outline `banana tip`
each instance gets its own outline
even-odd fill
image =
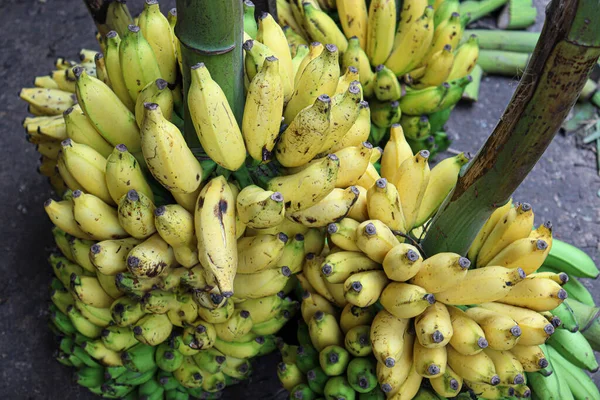
[[[493,386],[500,384],[500,379],[498,375],[494,375],[490,380],[490,384]]]
[[[384,361],[385,366],[388,368],[393,368],[395,365],[395,359],[391,357],[387,357]]]

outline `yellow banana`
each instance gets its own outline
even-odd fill
[[[198,263],[197,244],[194,225],[194,216],[180,205],[174,204],[158,207],[154,212],[154,222],[158,233],[173,249],[174,255],[177,261],[186,268],[190,268]]]
[[[130,272],[137,277],[148,278],[157,277],[172,266],[176,264],[176,262],[172,248],[161,238],[159,234],[155,233],[143,242],[135,246],[127,255],[127,265]]]
[[[359,116],[360,110],[360,102],[362,99],[361,90],[358,81],[352,81],[346,92],[342,95],[340,100],[332,106],[331,110],[330,123],[329,127],[325,135],[325,139],[320,148],[320,152],[324,153],[328,152],[339,143],[353,126]]]
[[[66,132],[67,137],[71,139],[77,143],[89,146],[98,152],[104,157],[108,157],[111,153],[113,148],[96,130],[84,113],[83,113],[80,105],[75,105],[64,112],[63,114]]]
[[[456,397],[462,389],[463,383],[463,378],[454,372],[450,367],[451,366],[446,366],[445,372],[441,375],[435,378],[430,378],[429,381],[433,389],[439,396],[446,397]]]
[[[435,294],[450,289],[456,285],[466,277],[470,264],[469,260],[455,253],[443,252],[434,255],[424,260],[419,271],[410,281],[413,284],[419,285],[429,292]]]
[[[199,163],[188,147],[179,129],[165,118],[158,104],[154,103],[145,103],[144,121],[142,127],[142,151],[148,167],[153,176],[165,187],[173,192],[192,193],[199,187],[202,177],[202,169]]]
[[[278,192],[266,191],[255,185],[250,185],[241,190],[236,199],[236,207],[237,215],[243,223],[250,228],[261,229],[273,228],[283,222],[285,216],[284,197]]]
[[[97,240],[117,239],[127,237],[128,233],[120,226],[117,214],[117,210],[106,203],[99,198],[91,194],[85,194],[78,190],[73,193],[73,217],[82,230],[92,237]]]
[[[351,37],[348,42],[347,50],[343,53],[341,65],[343,70],[347,70],[351,66],[357,68],[362,89],[366,97],[371,97],[374,89],[375,73],[371,70],[371,66],[369,58],[365,52],[365,48],[361,48],[360,42],[358,37]]]
[[[405,220],[405,228],[409,231],[414,227],[418,214],[419,209],[426,190],[430,175],[430,170],[428,160],[430,153],[426,150],[422,150],[413,157],[408,158],[401,164],[392,181],[398,190],[399,195]]]
[[[527,279],[514,285],[505,296],[497,300],[498,302],[511,305],[527,308],[536,311],[549,311],[559,306],[567,297],[567,292],[558,283],[551,279],[539,278],[541,279]]]
[[[370,130],[370,110],[368,102],[364,101],[359,101],[359,107],[358,116],[352,126],[340,140],[337,144],[332,147],[330,151],[338,151],[344,148],[352,146],[357,146],[364,142],[368,139]]]
[[[395,185],[389,182],[384,178],[379,178],[375,183],[367,192],[367,202],[369,217],[381,221],[391,229],[402,232],[406,232],[406,223],[398,191]]]
[[[459,308],[452,306],[446,306],[452,323],[453,334],[449,343],[458,352],[465,355],[473,355],[478,353],[488,346],[488,342],[486,339],[485,333],[481,326],[467,314]]]
[[[497,255],[501,250],[511,243],[519,239],[528,237],[533,227],[534,214],[531,206],[527,203],[523,203],[515,207],[510,209],[502,219],[500,219],[483,244],[477,258],[477,265],[482,266],[487,265],[491,259]]]
[[[156,232],[154,220],[154,215],[155,207],[153,203],[147,196],[132,189],[120,199],[118,206],[118,217],[120,225],[133,237],[139,239],[144,239]]]
[[[462,28],[461,29],[460,14],[455,12],[454,11],[448,20],[444,21],[437,26],[434,32],[433,39],[430,47],[427,53],[422,60],[422,65],[428,64],[434,54],[443,49],[446,45],[450,45],[454,49],[458,47],[460,40]]]
[[[286,74],[281,78],[287,80],[285,87],[293,87],[293,75],[292,57],[285,34],[281,28],[269,13],[262,13],[258,19],[258,31],[256,39],[272,50],[274,54],[280,61],[280,68],[284,69]]]
[[[168,89],[168,82],[163,79],[156,79],[158,80],[148,83],[139,94],[135,106],[135,110],[136,122],[140,128],[142,125],[145,111],[144,104],[147,103],[157,103],[159,106],[164,116],[167,120],[171,121],[172,117],[174,103],[172,91]]]
[[[119,35],[116,31],[112,30],[107,33],[105,37],[106,48],[105,55],[105,63],[107,74],[111,84],[111,88],[119,99],[130,111],[134,111],[135,104],[128,92],[123,76],[120,62],[119,49],[121,39]]]
[[[394,30],[396,22],[396,6],[394,1],[390,0],[375,0],[371,2],[369,9],[369,16],[367,28],[367,44],[366,51],[372,65],[378,65],[384,63],[390,54],[394,43]]]
[[[279,139],[275,153],[278,161],[285,167],[298,167],[307,163],[317,155],[325,142],[329,132],[331,107],[331,98],[324,94],[317,97],[313,104],[300,111],[281,135]]]
[[[506,296],[511,290],[511,288],[519,283],[525,278],[525,274],[521,268],[513,269],[509,269],[498,266],[489,266],[482,268],[468,270],[465,277],[454,286],[446,290],[436,294],[436,298],[440,301],[446,304],[456,305],[477,304],[484,302],[498,301]]]
[[[325,227],[331,223],[345,217],[358,198],[359,194],[358,190],[355,186],[351,186],[345,189],[338,188],[331,191],[328,195],[312,206],[308,208],[290,213],[287,217],[294,221],[309,227]]]
[[[234,279],[233,286],[236,298],[245,299],[254,299],[269,296],[280,292],[287,284],[291,275],[291,270],[287,267],[266,269],[257,273],[251,274],[237,274]]]
[[[410,319],[404,318],[399,318],[384,310],[380,310],[372,321],[370,337],[374,356],[381,364],[387,368],[393,368],[402,357],[405,346],[406,337],[405,332],[407,331]],[[412,345],[410,351],[412,354]]]
[[[367,197],[367,190],[363,187],[359,185],[354,185],[359,191],[359,195],[357,200],[348,213],[347,217],[352,219],[358,222],[364,222],[369,218],[368,214]],[[356,236],[355,239],[356,242]]]
[[[340,166],[336,181],[336,187],[340,188],[344,188],[355,184],[364,173],[368,167],[369,161],[373,152],[373,146],[368,142],[364,142],[356,146],[349,146],[337,151],[334,154],[340,159]]]
[[[414,322],[416,334],[420,345],[426,348],[433,348],[442,347],[449,343],[454,333],[451,318],[447,308],[443,303],[435,302],[432,306],[427,308],[423,313],[416,317]]]
[[[424,69],[422,76],[415,78],[419,82],[413,85],[416,89],[440,85],[444,82],[447,81],[453,65],[454,59],[454,55],[452,52],[452,47],[448,44],[436,53],[432,55]],[[412,72],[408,74],[411,76]]]
[[[423,260],[419,253],[418,249],[410,244],[400,243],[393,247],[386,255],[382,263],[385,272],[389,279],[400,282],[407,281],[417,274],[423,265]]]
[[[415,226],[422,226],[427,220],[433,216],[448,194],[456,184],[460,170],[470,159],[463,153],[461,153],[455,156],[447,158],[438,163],[431,171],[429,180],[419,210],[415,224]],[[495,263],[490,265],[504,265]]]
[[[404,329],[400,331],[389,331],[390,337],[399,336],[403,336],[402,340],[403,344],[399,354],[393,365],[389,366],[380,361],[377,364],[376,373],[381,390],[390,398],[400,391],[401,386],[406,381],[409,374],[413,369],[413,351],[415,336]]]
[[[84,69],[80,67],[76,67],[73,71],[77,80],[77,99],[84,113],[103,138],[112,145],[124,144],[134,153],[140,152],[141,147],[141,142],[140,133],[134,116],[129,109],[125,106],[111,89],[101,81],[87,74]]]
[[[521,364],[526,372],[535,372],[548,367],[549,363],[544,354],[543,350],[537,345],[527,346],[516,344],[510,351],[517,359]]]
[[[507,203],[495,209],[482,227],[479,231],[468,252],[467,256],[474,264],[476,261],[479,253],[483,244],[500,219],[504,217],[507,212],[511,209],[512,205],[512,198]]]
[[[485,333],[485,337],[488,342],[489,348],[496,350],[509,350],[517,344],[522,334],[522,330],[516,321],[511,318],[500,313],[479,307],[466,309],[466,314],[476,322],[478,323]]]
[[[357,247],[375,262],[382,263],[388,252],[400,242],[389,228],[385,224],[378,220],[367,220],[360,224],[357,229],[356,238]]]
[[[318,256],[313,253],[308,253],[305,258],[303,268],[303,275],[314,291],[332,303],[335,303],[335,299],[329,290],[325,280],[321,274],[321,266],[325,258]]]
[[[283,232],[276,235],[269,235],[267,234],[250,237],[240,238],[237,243],[238,260],[237,273],[242,274],[252,274],[275,266],[282,255],[288,238]]]
[[[147,84],[156,80],[156,79],[163,78],[160,69],[157,59],[151,46],[143,35],[139,26],[133,25],[129,25],[127,31],[123,37],[119,45],[119,60],[125,85],[133,102],[135,103],[140,92]]]
[[[209,181],[200,193],[197,203],[197,210],[194,215],[195,221],[195,230],[198,241],[198,256],[202,265],[214,274],[221,294],[226,297],[233,295],[234,278],[236,274],[238,255],[237,250],[234,197],[231,189],[222,175]]]
[[[107,159],[105,172],[106,180],[106,184],[111,197],[115,203],[131,189],[135,189],[137,192],[142,193],[152,201],[154,201],[154,195],[141,170],[139,163],[129,151],[125,145],[121,144],[116,146]]]
[[[423,377],[432,378],[438,377],[444,374],[447,364],[447,351],[445,346],[432,348],[430,347],[424,347],[419,340],[415,340],[413,350],[413,365],[417,373]]]
[[[334,189],[339,167],[339,160],[336,155],[330,154],[301,171],[291,175],[272,178],[267,185],[267,189],[280,192],[283,196],[287,209],[292,212],[306,209],[316,204],[326,197]]]
[[[372,325],[372,321],[373,321],[376,314],[376,311],[374,307],[361,308],[348,303],[341,312],[339,319],[340,327],[345,335],[350,329],[351,329],[357,326],[366,325]]]
[[[215,308],[209,308],[201,306],[198,306],[197,312],[199,317],[203,320],[209,323],[213,324],[222,323],[226,321],[230,318],[234,311],[234,302],[230,300],[226,300],[219,307]]]
[[[141,242],[140,240],[133,238],[128,238],[126,239],[108,240],[99,242],[91,246],[89,253],[89,258],[92,263],[97,269],[99,273],[106,275],[115,275],[120,272],[123,272],[127,270],[127,255],[131,249]]]
[[[312,4],[304,2],[302,5],[305,18],[304,23],[307,31],[312,38],[323,43],[331,43],[338,47],[338,48],[341,53],[345,52],[348,45],[348,42],[344,34],[333,20],[328,14],[314,7]]]
[[[381,269],[378,264],[370,259],[362,253],[357,251],[340,251],[326,256],[321,267],[321,271],[326,280],[331,283],[343,283],[352,275],[359,272]]]
[[[19,97],[30,105],[30,110],[37,110],[40,115],[59,115],[75,104],[75,98],[72,93],[57,89],[36,88],[22,88],[19,93]]]
[[[234,312],[228,320],[222,323],[214,324],[217,337],[222,340],[232,342],[249,333],[253,325],[253,321],[249,312],[243,309],[239,309],[234,311]]]
[[[392,282],[382,292],[379,300],[382,306],[390,313],[399,318],[412,318],[422,313],[427,308],[434,304],[436,300],[434,295],[426,292],[424,289],[418,286],[405,283]]]
[[[241,167],[246,157],[246,150],[241,132],[224,93],[217,83],[212,79],[208,70],[202,62],[192,67],[191,75],[192,79],[188,96],[188,105],[196,133],[203,148],[212,160],[226,169],[234,171]]]
[[[107,308],[113,303],[114,299],[105,292],[96,277],[90,276],[79,275],[73,272],[70,277],[70,290],[74,298],[90,306],[100,308]]]
[[[519,385],[525,383],[525,379],[523,367],[517,358],[509,351],[499,351],[487,348],[484,352],[493,362],[501,384],[513,385]]]
[[[366,49],[367,45],[368,10],[365,2],[361,0],[337,0],[336,5],[341,25],[346,38],[357,37],[360,44],[361,48]]]
[[[299,70],[300,72],[300,67],[304,61],[308,59],[309,51],[308,45],[302,45],[302,44],[297,46],[295,55],[292,60],[293,74],[294,83],[298,76]]]
[[[313,103],[318,96],[325,94],[331,97],[334,93],[340,76],[339,57],[339,52],[337,47],[332,44],[327,44],[319,56],[310,61],[302,72],[284,112],[284,119],[286,123],[290,123],[302,109]]]
[[[447,347],[448,365],[460,376],[466,380],[487,383],[492,385],[496,385],[500,383],[500,379],[496,372],[496,370],[492,359],[483,352],[473,355],[462,355],[450,346]]]
[[[308,55],[304,57],[298,66],[294,76],[294,88],[298,87],[298,83],[307,65],[316,58],[320,56],[324,49],[324,45],[320,42],[314,41],[309,44],[309,50]]]
[[[255,160],[265,162],[269,161],[272,157],[271,153],[275,146],[275,142],[279,133],[284,102],[283,88],[278,68],[282,68],[277,58],[270,56],[265,59],[263,66],[251,82],[247,94],[242,123],[242,132],[249,155]]]
[[[336,246],[344,250],[349,251],[357,252],[359,249],[356,244],[356,232],[360,223],[350,218],[344,218],[336,223],[332,223],[327,226],[328,240],[332,242]]]
[[[310,320],[308,324],[310,338],[312,343],[315,348],[318,352],[331,345],[344,346],[344,336],[334,315],[326,313],[322,311],[317,311]]]
[[[70,139],[66,139],[61,143],[62,151],[62,157],[66,167],[71,176],[83,187],[85,191],[98,197],[109,205],[115,205],[111,197],[106,182],[105,174],[106,166],[106,159],[99,153],[91,147],[83,144],[79,144]]]
[[[282,27],[289,26],[296,32],[305,36],[305,33],[301,23],[298,22],[294,16],[290,3],[286,0],[277,0],[276,3],[277,14],[279,23]]]
[[[380,270],[373,270],[369,271],[359,272],[348,277],[344,283],[344,296],[347,301],[352,304],[361,307],[368,307],[376,302],[389,281],[385,274],[385,272]]]
[[[144,37],[147,41],[153,52],[162,78],[171,84],[175,84],[177,77],[177,62],[169,20],[160,12],[158,0],[150,0],[145,3],[144,8],[138,18],[138,24]]]
[[[380,63],[376,68],[374,87],[374,92],[377,99],[381,101],[392,101],[400,99],[402,92],[399,81],[393,71],[392,71],[384,65]]]
[[[447,80],[453,80],[461,78],[470,74],[475,67],[479,54],[479,45],[477,35],[471,35],[464,44],[461,45],[456,51],[452,68]]]
[[[413,156],[410,146],[406,141],[402,127],[400,124],[394,124],[390,129],[390,140],[386,143],[381,160],[381,175],[388,180],[393,180],[401,164],[407,159]]]
[[[391,400],[407,400],[412,399],[416,396],[420,389],[423,378],[417,371],[414,362],[408,371],[408,375],[406,379],[400,386],[398,390],[394,396],[390,397]]]
[[[533,239],[529,237],[520,239],[511,243],[503,249],[494,257],[488,262],[488,265],[498,265],[510,268],[514,268],[521,267],[528,275],[534,272],[541,267],[550,251],[547,242],[541,239]]]

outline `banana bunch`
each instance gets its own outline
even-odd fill
[[[349,0],[327,1],[277,0],[279,23],[283,28],[292,54],[302,67],[301,58],[311,57],[314,47],[327,44],[334,44],[339,49],[343,76],[348,76],[359,80],[365,97],[369,98],[373,123],[370,141],[377,146],[388,137],[389,128],[395,123],[401,123],[408,140],[415,151],[425,149],[433,152],[447,147],[447,137],[443,131],[443,126],[449,116],[451,110],[461,97],[466,86],[471,80],[469,75],[476,64],[479,52],[478,39],[474,35],[461,43],[462,34],[470,18],[459,14],[459,2],[455,0],[436,1],[433,5],[424,0],[407,0],[399,7],[394,0]],[[311,43],[308,55],[297,50]]]

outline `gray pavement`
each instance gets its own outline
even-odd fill
[[[0,159],[0,245],[5,258],[1,265],[0,298],[0,399],[70,399],[79,400],[96,398],[71,382],[71,370],[58,364],[52,357],[55,346],[47,328],[48,284],[52,274],[46,260],[48,251],[53,245],[49,222],[41,204],[51,193],[45,179],[35,172],[38,156],[32,145],[26,143],[20,122],[25,116],[25,104],[17,98],[19,88],[32,85],[33,76],[47,74],[52,68],[53,60],[59,56],[74,58],[81,47],[95,48],[94,29],[81,0],[1,0],[0,5],[0,24],[5,28],[0,38],[0,79],[3,87],[0,98],[0,147],[5,153]],[[533,205],[538,224],[550,218],[554,223],[556,237],[579,246],[599,262],[600,258],[600,181],[595,168],[595,153],[576,148],[574,138],[559,135],[515,195],[517,201],[527,201]],[[474,153],[486,139],[510,98],[516,85],[514,80],[492,77],[484,79],[480,102],[473,105],[460,105],[453,114],[447,130],[455,139],[453,148]],[[227,390],[223,398],[285,399],[276,381],[274,367],[277,357],[272,356],[255,365],[255,375],[251,382]],[[600,283],[587,280],[583,283],[595,290],[595,298],[600,301]],[[143,2],[139,0],[129,0],[132,11],[139,11]],[[161,4],[164,10],[175,2],[163,0]]]

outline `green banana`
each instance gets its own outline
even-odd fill
[[[591,372],[596,372],[599,368],[593,349],[581,332],[572,333],[564,329],[557,329],[553,335],[547,340],[547,345],[560,354],[565,358],[580,368],[586,369]]]
[[[156,367],[156,363],[154,357],[156,347],[147,345],[143,343],[139,343],[121,354],[121,358],[125,367],[131,371],[136,372],[145,372]]]
[[[579,325],[574,313],[573,309],[569,306],[569,301],[565,300],[562,304],[550,311],[551,314],[559,318],[562,322],[562,327],[570,331],[571,332],[575,332],[579,331]]]
[[[573,277],[588,278],[595,279],[600,273],[600,271],[591,258],[584,252],[577,247],[557,239],[553,239],[552,246],[548,255],[545,260],[543,265],[564,272]]]
[[[352,359],[348,365],[347,372],[347,377],[349,385],[358,393],[369,393],[378,387],[376,371],[376,360],[371,357],[359,357]]]
[[[594,381],[579,367],[571,363],[559,353],[552,350],[550,350],[550,356],[555,367],[564,378],[575,399],[596,399],[600,398],[600,392]]]

